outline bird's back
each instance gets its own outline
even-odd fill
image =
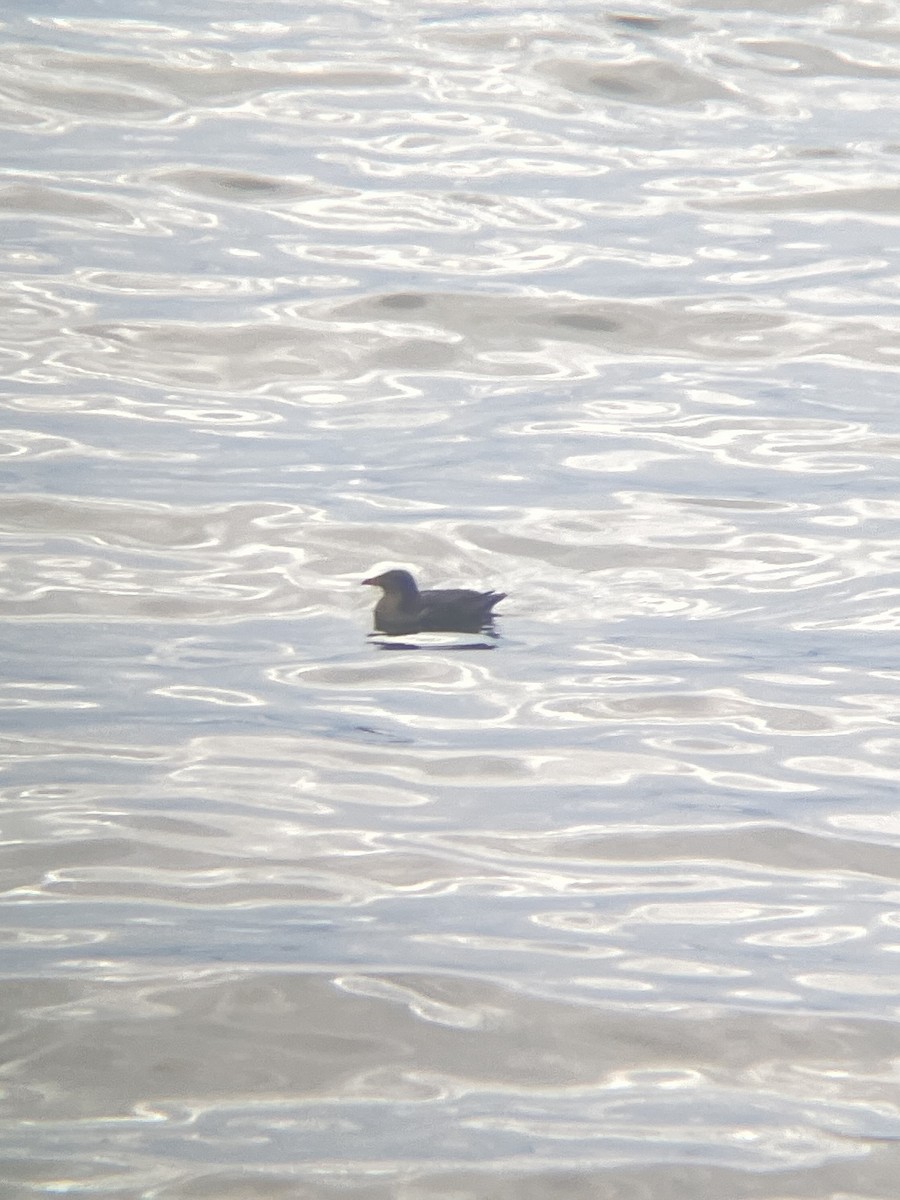
[[[437,589],[420,592],[421,606],[419,617],[421,630],[439,631],[478,632],[493,616],[492,609],[505,597],[506,593],[478,592],[467,589]]]

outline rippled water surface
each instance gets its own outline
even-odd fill
[[[5,1200],[70,1195],[127,1200],[896,1200],[900,1158],[900,663],[900,418],[900,16],[894,4],[522,4],[378,3],[157,6],[12,6],[3,19],[0,285],[2,620],[2,1193]],[[423,584],[503,589],[499,637],[373,638],[366,575],[394,564],[414,569]]]

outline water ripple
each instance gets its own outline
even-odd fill
[[[0,605],[3,630],[0,893],[4,1001],[3,1193],[245,1197],[249,1191],[373,1194],[505,1196],[576,1196],[895,1196],[899,853],[896,460],[896,17],[890,6],[592,9],[564,0],[548,8],[360,5],[295,10],[9,14],[0,70],[0,121],[6,132],[2,187]],[[411,568],[424,586],[496,588],[508,593],[493,638],[370,637],[375,564]]]

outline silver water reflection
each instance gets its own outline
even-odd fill
[[[1,682],[4,1200],[72,1192],[168,1199],[320,1196],[558,1196],[710,1200],[896,1196],[900,889],[897,482],[896,20],[891,6],[592,9],[562,0],[549,8],[266,4],[249,12],[9,13],[0,67],[3,388],[0,605],[7,669]],[[370,639],[371,597],[358,585],[374,562],[414,567],[426,586],[494,586],[508,592],[495,640]]]

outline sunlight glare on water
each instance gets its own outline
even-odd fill
[[[102,8],[83,1],[70,10],[11,8],[0,58],[2,367],[0,786],[2,790],[3,1200],[72,1194],[130,1200],[446,1199],[895,1200],[900,1140],[900,810],[897,367],[900,25],[893,5],[553,4],[287,5]],[[495,634],[372,635],[369,575],[395,565],[414,571],[422,586],[503,590]]]

